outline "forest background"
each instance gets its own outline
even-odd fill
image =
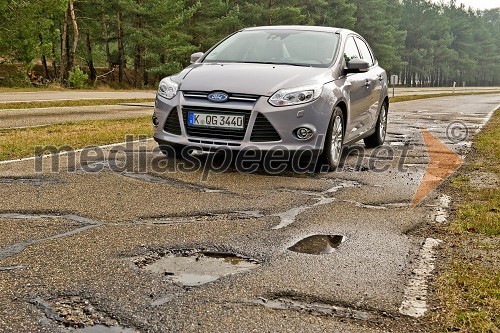
[[[348,28],[360,33],[370,43],[381,65],[391,74],[399,75],[401,86],[450,86],[455,82],[460,86],[500,86],[500,8],[478,11],[458,5],[455,1],[437,4],[427,0],[164,0],[0,0],[0,85],[14,87],[57,83],[68,86],[103,84],[114,87],[131,87],[140,88],[154,86],[163,77],[177,72],[189,63],[190,53],[205,51],[227,35],[244,27],[264,25],[315,25]]]

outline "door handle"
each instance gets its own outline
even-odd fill
[[[383,80],[383,79],[382,75],[378,75],[378,80],[382,82]]]
[[[371,86],[371,82],[368,80],[366,80],[365,85],[366,88],[369,88]]]

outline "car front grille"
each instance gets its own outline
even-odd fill
[[[228,93],[228,101],[233,102],[255,103],[259,98],[261,96],[257,95],[245,94],[232,93]],[[189,99],[197,99],[208,100],[208,96],[211,92],[201,91],[183,91],[183,94],[184,98]]]
[[[183,122],[185,126],[187,134],[192,137],[206,138],[224,140],[231,140],[240,141],[244,138],[251,112],[250,110],[233,109],[229,109],[210,107],[188,106],[183,106],[182,108]],[[239,129],[212,128],[204,127],[198,127],[188,126],[187,121],[189,112],[201,112],[219,114],[231,114],[244,115],[244,129]]]
[[[170,134],[180,135],[182,134],[180,124],[178,117],[177,109],[175,108],[173,109],[172,109],[169,115],[166,120],[164,127],[165,132],[172,133]]]
[[[250,141],[255,142],[274,142],[282,140],[279,134],[272,125],[262,113],[258,113],[255,122],[251,136]]]

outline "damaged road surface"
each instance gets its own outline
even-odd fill
[[[153,141],[144,141],[104,148],[105,157],[114,156],[114,163],[98,160],[91,154],[75,153],[77,167],[64,155],[19,161],[0,162],[0,332],[246,332],[250,331],[407,332],[419,327],[419,318],[429,310],[429,284],[441,242],[421,227],[446,222],[451,198],[432,191],[438,172],[429,165],[430,158],[445,150],[459,162],[468,153],[473,137],[500,103],[498,95],[452,97],[391,104],[386,145],[378,149],[366,149],[361,143],[346,149],[342,166],[336,172],[313,174],[284,171],[277,175],[264,172],[242,173],[230,168],[224,172],[196,170],[180,172],[182,162],[166,158],[155,150]],[[131,161],[123,154],[112,153],[123,149],[144,154]],[[446,131],[458,121],[466,126],[466,130]],[[78,167],[82,164],[102,167],[83,170]],[[35,171],[35,161],[42,167],[41,173]],[[440,141],[429,149],[427,143]],[[131,166],[117,170],[113,166]]]

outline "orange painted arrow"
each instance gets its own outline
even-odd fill
[[[421,129],[430,160],[426,172],[414,197],[410,207],[414,207],[422,201],[429,194],[445,179],[457,169],[463,162],[461,158],[438,139],[425,129]]]

